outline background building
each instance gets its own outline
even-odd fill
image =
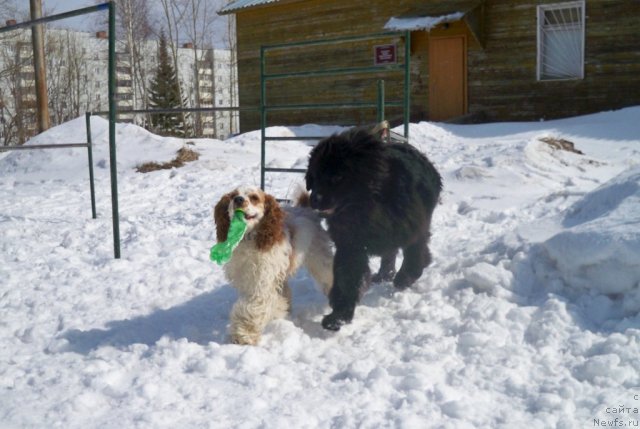
[[[411,120],[500,121],[549,119],[583,114],[640,104],[640,1],[616,0],[509,0],[349,0],[234,0],[219,13],[236,15],[236,23],[240,106],[258,106],[260,102],[260,46],[314,40],[366,35],[398,30],[398,36],[368,43],[343,43],[318,47],[308,46],[275,52],[267,60],[267,73],[304,72],[310,70],[373,66],[375,45],[388,44],[396,47],[398,64],[404,62],[405,30],[410,34],[411,86]],[[296,105],[302,103],[331,103],[375,100],[377,78],[385,78],[387,100],[399,100],[403,86],[403,74],[377,76],[349,74],[340,77],[278,80],[267,84],[267,105]],[[373,111],[364,119],[360,112],[324,110],[273,112],[268,124],[327,123],[341,124],[376,120]],[[260,128],[260,114],[248,111],[241,114],[242,131]],[[389,109],[387,118],[399,117],[399,110]]]
[[[65,29],[47,28],[45,32],[45,46],[49,103],[51,122],[55,125],[80,116],[89,111],[108,111],[108,44],[106,32],[91,33]],[[30,30],[17,30],[0,36],[0,145],[20,144],[36,133],[35,110],[35,84]],[[224,107],[237,105],[237,89],[235,65],[230,51],[222,49],[199,49],[190,43],[175,48],[178,74],[185,107]],[[157,63],[158,40],[145,40],[139,45],[137,54],[132,54],[124,43],[117,43],[116,81],[117,85],[116,98],[118,110],[144,109],[148,108],[147,90],[150,79],[154,76]],[[236,112],[225,112],[187,113],[188,136],[224,138],[238,131],[238,116]],[[144,126],[150,121],[147,115],[124,114],[118,117],[118,121],[132,121]]]

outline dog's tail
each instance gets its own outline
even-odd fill
[[[294,206],[301,207],[311,207],[310,198],[310,193],[300,188],[297,191],[293,201]]]
[[[289,205],[293,207],[302,207],[307,208],[311,207],[310,200],[310,194],[304,187],[304,186],[298,183],[299,184],[294,185],[292,190],[291,187],[289,191],[291,197],[286,200]]]

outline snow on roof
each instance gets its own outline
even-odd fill
[[[464,12],[457,12],[449,14],[437,16],[415,17],[394,17],[390,18],[385,25],[384,28],[388,30],[406,31],[421,30],[430,30],[436,26],[443,23],[458,21],[464,16]]]
[[[279,0],[237,0],[231,2],[219,11],[219,14],[226,14],[233,13],[240,9],[243,9],[255,6],[271,3],[278,1]]]

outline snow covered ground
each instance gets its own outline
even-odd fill
[[[133,125],[117,125],[122,248],[122,260],[113,259],[106,121],[93,117],[98,219],[91,219],[85,149],[0,153],[0,428],[582,428],[610,425],[640,427],[640,107],[557,121],[474,125],[411,124],[411,143],[429,155],[444,177],[445,190],[432,225],[434,262],[411,290],[395,294],[390,284],[375,285],[362,300],[352,324],[333,334],[319,327],[328,304],[304,271],[293,281],[294,309],[289,319],[270,323],[258,348],[230,345],[226,340],[229,310],[237,295],[207,256],[215,238],[211,209],[221,195],[238,185],[259,183],[259,132],[246,133],[226,141],[196,140],[194,148],[202,154],[199,160],[178,169],[141,174],[134,167],[146,161],[169,161],[184,141],[157,137]],[[309,146],[302,141],[273,143],[266,155],[271,166],[305,167]],[[33,139],[30,144],[84,141],[84,118],[78,118]],[[302,175],[269,174],[266,189],[280,198],[292,195]],[[311,126],[269,129],[269,135],[326,135],[339,128]],[[569,139],[583,154],[554,149],[540,138]]]

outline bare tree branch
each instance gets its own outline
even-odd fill
[[[177,73],[179,69],[178,52],[180,34],[179,30],[184,22],[188,6],[184,1],[176,0],[160,0],[161,5],[164,13],[167,36],[167,38],[170,42],[169,45],[174,64],[174,68]],[[179,78],[178,80],[181,97],[184,100],[184,88]],[[186,115],[182,114],[183,123],[187,124]]]

